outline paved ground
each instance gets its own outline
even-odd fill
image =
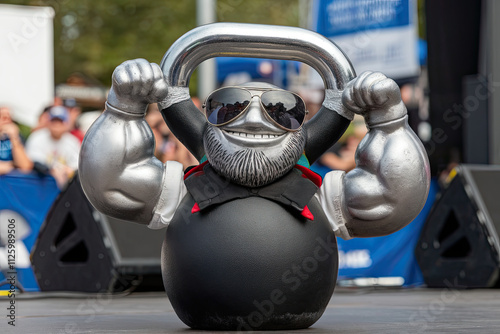
[[[338,288],[335,293],[324,315],[312,328],[293,332],[310,334],[319,333],[500,333],[500,290],[403,289],[390,290]],[[182,333],[186,334],[205,333],[188,329],[176,316],[163,292],[135,293],[127,296],[81,295],[57,295],[47,298],[47,294],[26,294],[16,298],[16,327],[8,325],[8,318],[2,315],[0,319],[0,333],[144,333]],[[6,309],[9,305],[9,300],[2,296],[0,300],[0,312],[6,314]]]

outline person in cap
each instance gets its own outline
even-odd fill
[[[63,101],[63,105],[68,109],[69,115],[69,132],[78,139],[81,143],[83,140],[85,134],[80,128],[78,123],[78,119],[81,114],[81,109],[74,98],[70,98]]]
[[[47,128],[43,128],[36,131],[31,134],[26,144],[26,150],[28,155],[38,167],[38,170],[44,169],[55,178],[59,187],[63,188],[77,169],[80,144],[79,140],[69,133],[69,113],[66,107],[60,106],[52,106],[49,110],[49,123]]]
[[[18,127],[12,120],[9,108],[0,105],[0,175],[8,173],[16,168],[24,172],[28,172],[32,170],[33,164],[26,154],[23,143],[20,136]]]

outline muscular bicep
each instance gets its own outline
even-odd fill
[[[392,212],[394,207],[387,195],[387,189],[383,184],[382,180],[377,177],[373,172],[360,168],[356,168],[345,176],[344,181],[348,186],[345,189],[345,203],[350,216],[358,219],[367,220],[376,220],[385,218]]]
[[[392,124],[387,124],[382,128],[372,128],[359,145],[356,155],[357,167],[342,177],[331,178],[332,185],[326,185],[322,195],[325,199],[335,193],[342,201],[333,202],[330,211],[342,212],[342,216],[330,214],[333,227],[341,231],[344,225],[348,235],[343,232],[342,237],[369,237],[386,235],[395,232],[410,223],[421,210],[426,200],[429,183],[429,169],[426,155],[421,144],[412,131],[408,127],[405,118]],[[335,188],[334,183],[340,183],[339,188]],[[328,206],[329,200],[324,200]]]
[[[83,188],[91,203],[100,211],[116,218],[147,224],[153,216],[153,210],[160,196],[164,167],[162,163],[154,157],[154,141],[151,130],[142,117],[128,117],[117,113],[105,112],[95,123],[87,134],[81,149],[79,170]]]

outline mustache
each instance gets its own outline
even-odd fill
[[[228,152],[218,138],[213,128],[209,127],[206,132],[204,140],[205,150],[212,166],[221,175],[228,178],[233,182],[242,185],[252,187],[262,186],[275,180],[287,173],[295,164],[302,154],[305,144],[305,137],[302,132],[298,131],[295,133],[285,142],[279,155],[269,157],[262,151],[244,147],[234,152]]]

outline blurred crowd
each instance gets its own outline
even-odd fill
[[[52,176],[60,189],[64,189],[68,182],[75,174],[78,168],[79,150],[85,134],[93,121],[99,116],[101,112],[83,112],[74,99],[64,99],[56,98],[51,106],[46,107],[41,113],[37,123],[25,136],[21,135],[19,127],[12,119],[10,109],[5,106],[0,106],[0,175],[9,173],[16,170],[22,173],[35,173]],[[359,116],[355,118],[342,138],[314,164],[311,168],[322,176],[331,170],[341,170],[348,171],[356,167],[355,154],[358,145],[367,131],[363,118]],[[161,162],[172,161],[177,161],[183,164],[184,168],[198,164],[197,160],[173,134],[166,124],[156,104],[150,104],[145,119],[151,129],[155,139],[155,155]],[[321,99],[310,99],[304,94],[310,118],[321,108]],[[201,112],[201,104],[198,98],[193,98],[193,101]]]
[[[36,172],[41,174],[52,175],[56,181],[59,188],[63,188],[78,168],[78,159],[80,146],[84,135],[77,126],[77,119],[81,112],[74,99],[63,100],[55,99],[54,104],[44,109],[39,116],[38,124],[32,128],[26,139],[21,135],[19,127],[12,119],[10,109],[5,106],[0,106],[0,175],[9,173],[16,169],[23,173]]]
[[[43,110],[38,119],[38,123],[25,135],[21,135],[20,126],[12,120],[11,110],[6,106],[0,106],[0,175],[16,172],[25,173],[35,173],[52,176],[60,189],[64,189],[68,182],[75,174],[78,168],[79,151],[86,132],[94,120],[99,116],[100,112],[88,112],[84,113],[74,99],[63,99],[55,98],[54,103]],[[152,130],[156,144],[155,155],[160,161],[175,160],[181,162],[185,168],[199,163],[194,157],[171,132],[165,123],[156,104],[151,104],[145,118]],[[199,101],[194,99],[195,104],[200,107]]]
[[[150,104],[145,118],[151,129],[155,138],[155,155],[161,162],[170,161],[177,161],[183,164],[184,169],[190,166],[197,165],[198,161],[178,139],[172,133],[165,122],[156,104]],[[192,99],[197,108],[201,110],[201,104],[197,98]]]

